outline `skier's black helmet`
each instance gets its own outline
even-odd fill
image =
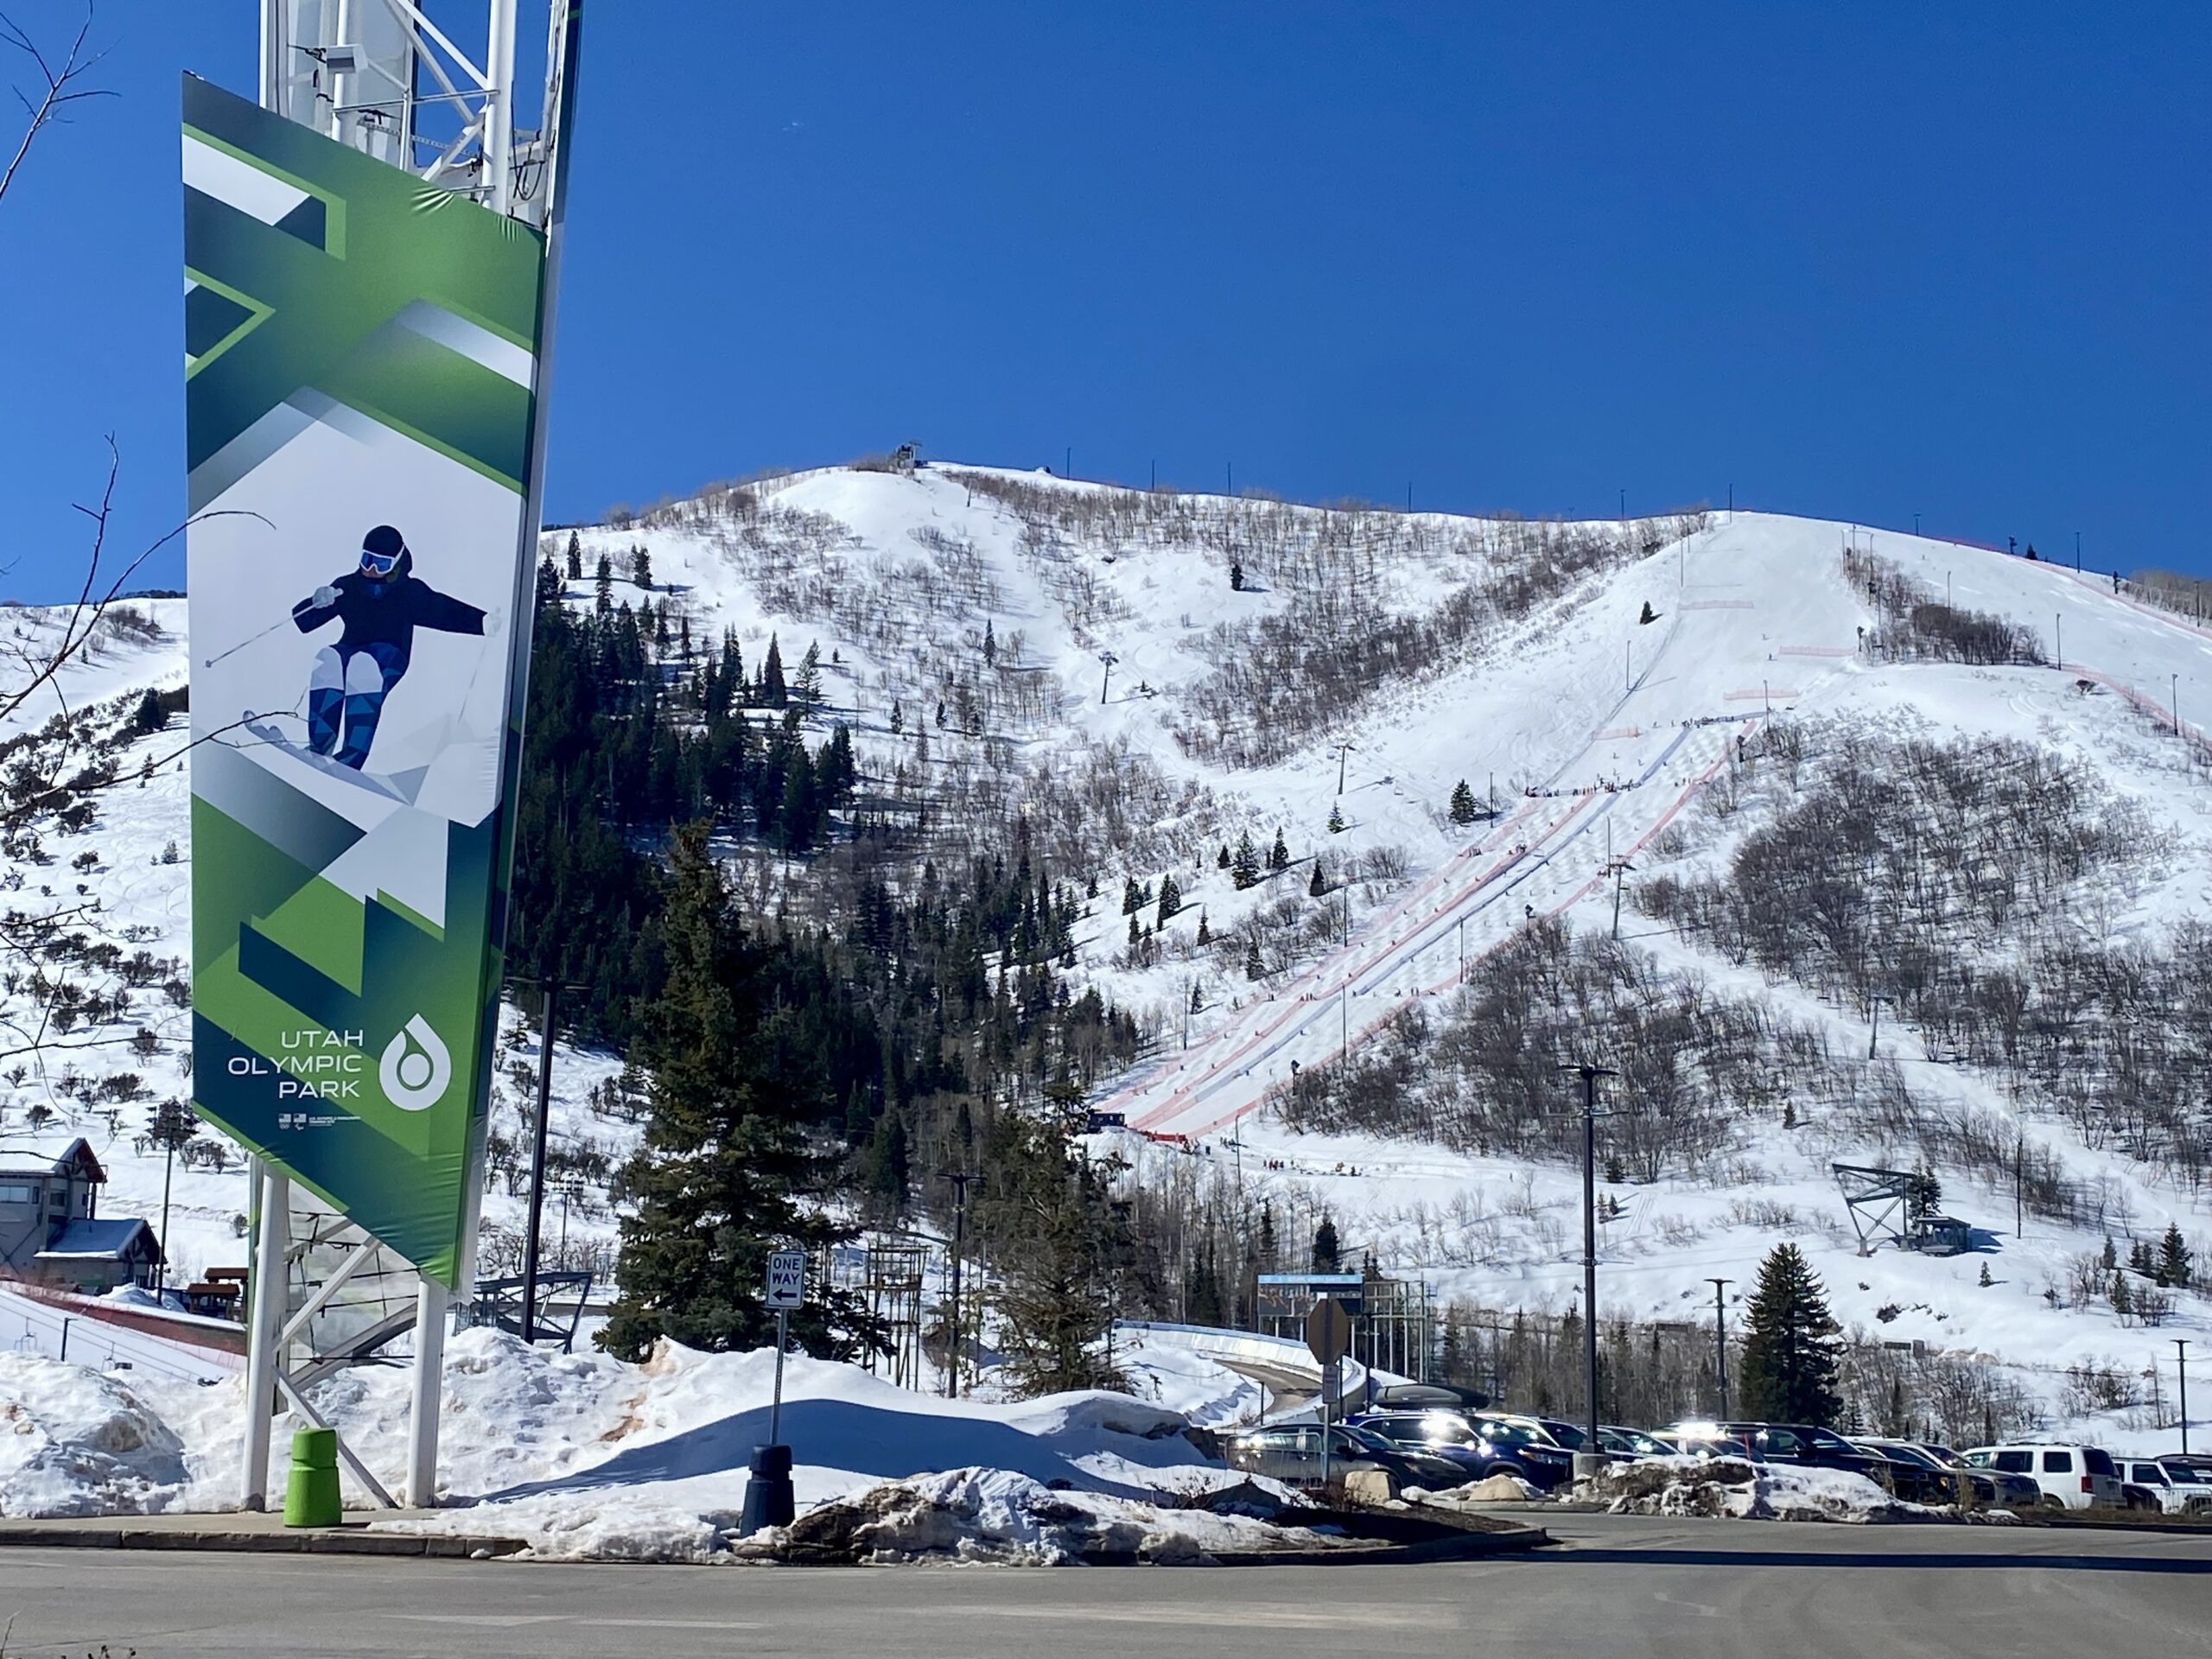
[[[364,568],[378,576],[389,575],[407,550],[402,534],[394,527],[385,524],[372,529],[364,538],[361,561]]]

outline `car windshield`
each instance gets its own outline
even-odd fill
[[[1558,1445],[1571,1450],[1580,1450],[1586,1446],[1588,1438],[1585,1431],[1567,1423],[1553,1420],[1541,1420],[1543,1429]]]
[[[1332,1430],[1332,1433],[1352,1444],[1370,1451],[1395,1452],[1401,1449],[1380,1434],[1366,1428],[1347,1426]]]
[[[1517,1446],[1540,1444],[1536,1435],[1523,1425],[1486,1420],[1481,1426],[1481,1437],[1494,1443]]]
[[[1464,1420],[1446,1414],[1430,1414],[1420,1421],[1417,1428],[1418,1436],[1431,1444],[1446,1445],[1465,1445],[1471,1443],[1476,1438],[1473,1431]]]

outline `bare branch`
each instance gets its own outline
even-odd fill
[[[86,42],[92,20],[92,8],[87,3],[84,21],[58,67],[12,18],[0,12],[0,42],[20,51],[33,62],[41,85],[35,94],[12,88],[30,118],[0,179],[0,198],[3,198],[39,133],[49,125],[66,124],[67,106],[89,99],[116,96],[111,90],[81,84],[105,58],[105,51],[86,53]]]

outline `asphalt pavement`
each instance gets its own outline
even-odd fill
[[[1132,1652],[1227,1658],[1491,1651],[1678,1659],[1787,1654],[1793,1659],[2144,1653],[2212,1656],[2212,1538],[2156,1534],[1947,1527],[1857,1527],[1596,1516],[1549,1516],[1562,1547],[1535,1554],[1452,1564],[1288,1569],[914,1567],[841,1569],[637,1567],[88,1550],[0,1549],[0,1647],[11,1659],[134,1651],[142,1659],[245,1655],[512,1656],[884,1656],[886,1659],[1124,1659]]]

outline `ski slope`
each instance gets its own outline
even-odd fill
[[[1766,515],[1747,514],[1614,579],[1554,648],[1589,665],[1565,688],[1541,672],[1469,688],[1459,713],[1468,730],[1550,762],[1550,770],[1351,941],[1100,1103],[1141,1131],[1188,1136],[1214,1135],[1246,1116],[1297,1066],[1328,1061],[1388,1020],[1407,999],[1448,994],[1471,961],[1537,914],[1610,925],[1613,861],[1636,859],[1728,761],[1730,747],[1774,715],[1832,715],[1901,694],[1963,730],[2005,731],[2039,701],[2080,696],[2083,683],[2111,692],[2145,719],[2172,725],[2172,697],[2212,711],[2212,632],[2113,592],[2107,582],[1982,550]],[[2047,669],[1968,670],[1942,664],[1882,667],[1861,656],[1858,632],[1876,620],[1844,583],[1837,555],[1845,535],[1954,596],[1960,607],[1993,612],[2037,627],[2050,654],[2062,638],[2069,656]],[[2183,717],[2177,742],[2204,747],[2203,725]],[[1635,621],[1646,599],[1663,613],[1646,628]],[[1617,672],[1620,683],[1611,702],[1595,683]],[[1679,571],[1670,616],[1662,584]],[[1414,741],[1450,739],[1434,728]]]

